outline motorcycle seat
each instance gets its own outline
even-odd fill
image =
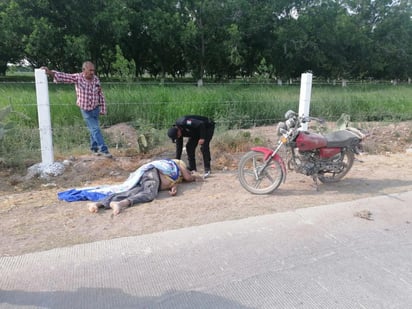
[[[328,148],[339,147],[346,147],[355,146],[361,142],[361,139],[354,133],[350,131],[346,130],[340,130],[338,131],[332,132],[325,135],[325,137],[327,141],[327,146]]]

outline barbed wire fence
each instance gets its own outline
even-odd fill
[[[232,129],[246,129],[252,127],[268,125],[274,126],[283,119],[284,114],[288,109],[297,110],[298,106],[298,96],[295,102],[282,102],[278,105],[276,100],[270,101],[255,100],[241,101],[220,101],[208,102],[208,107],[213,106],[212,110],[204,111],[209,114],[214,109],[220,111],[219,115],[215,119],[217,130],[222,132]],[[123,102],[107,102],[108,115],[100,118],[102,128],[107,128],[120,123],[127,123],[135,127],[135,129],[142,132],[150,127],[155,128],[160,136],[166,139],[167,128],[172,124],[172,120],[182,115],[181,109],[177,109],[176,113],[170,117],[165,117],[164,112],[170,112],[170,106],[179,107],[176,103],[166,101]],[[53,139],[62,151],[69,150],[74,147],[88,149],[88,132],[77,106],[73,103],[65,103],[53,102],[51,106]],[[15,149],[24,148],[26,153],[40,154],[39,129],[33,121],[34,125],[20,126],[16,129],[12,137],[2,141],[0,157],[9,156],[18,156]],[[10,97],[2,99],[14,109],[28,113],[33,119],[37,112],[35,100],[19,102]],[[315,105],[311,108],[317,115],[323,117],[328,121],[336,121],[338,117],[329,110],[322,110]],[[401,115],[378,108],[380,119],[400,119]],[[357,111],[356,119],[367,119],[374,120],[369,111]],[[202,114],[205,108],[201,103],[190,103],[191,109],[198,110],[197,114]],[[59,110],[67,111],[62,119],[54,119],[54,113]],[[251,111],[239,112],[239,106],[248,106],[252,107]],[[340,106],[344,110],[350,109],[349,103],[347,108]],[[323,84],[314,83],[314,88]],[[21,145],[6,145],[7,142]],[[182,107],[189,102],[181,102]],[[364,102],[359,102],[360,107]],[[386,82],[386,86],[392,82]],[[186,114],[192,113],[189,110]]]

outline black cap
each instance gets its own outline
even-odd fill
[[[170,128],[169,129],[167,133],[169,137],[170,139],[171,137],[172,142],[175,142],[178,136],[177,137],[178,132],[178,128],[174,126]]]

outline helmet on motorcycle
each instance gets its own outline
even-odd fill
[[[296,113],[294,111],[290,110],[288,110],[285,114],[285,119],[289,119],[295,117],[296,115]]]

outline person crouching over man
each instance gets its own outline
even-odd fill
[[[188,140],[186,144],[186,150],[188,158],[188,169],[193,172],[197,172],[195,152],[198,143],[203,156],[204,172],[204,178],[208,177],[211,172],[211,164],[210,143],[214,134],[215,122],[211,119],[203,116],[195,115],[187,115],[177,119],[175,123],[168,131],[168,135],[174,144],[176,142],[176,159],[181,159],[183,147],[183,138],[188,136]]]

